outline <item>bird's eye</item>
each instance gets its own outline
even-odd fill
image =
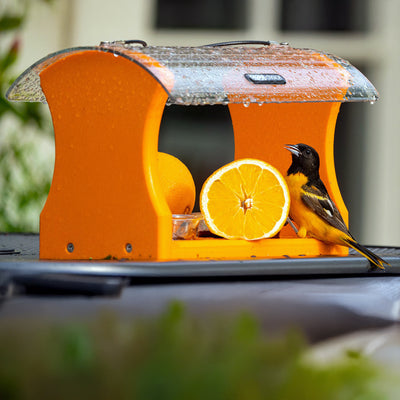
[[[311,154],[311,151],[308,147],[305,151],[306,154],[309,155]]]

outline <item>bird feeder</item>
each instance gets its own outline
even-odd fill
[[[234,133],[235,159],[254,158],[266,161],[285,174],[291,162],[290,154],[284,148],[285,144],[302,142],[311,145],[319,152],[321,160],[320,175],[344,219],[348,222],[348,214],[337,184],[333,155],[335,124],[341,103],[347,101],[377,101],[377,91],[363,75],[345,60],[314,50],[293,48],[288,45],[271,42],[236,43],[191,47],[166,47],[150,46],[138,41],[102,42],[99,46],[70,48],[50,55],[38,61],[17,79],[7,93],[7,99],[15,101],[37,101],[48,104],[53,122],[55,138],[55,161],[53,179],[46,203],[40,215],[40,259],[119,259],[165,261],[169,260],[240,259],[329,255],[346,255],[349,251],[344,247],[328,245],[311,238],[299,238],[286,226],[276,238],[253,241],[206,238],[195,240],[174,240],[172,236],[172,216],[163,194],[157,171],[157,158],[159,127],[166,104],[189,106],[222,104],[229,108]]]

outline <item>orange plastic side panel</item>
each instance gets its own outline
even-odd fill
[[[235,159],[249,157],[263,160],[273,165],[285,176],[291,162],[291,154],[283,147],[287,144],[305,143],[315,148],[319,152],[321,162],[320,171],[321,178],[325,183],[330,194],[347,224],[348,221],[348,213],[343,201],[337,182],[334,163],[334,133],[337,116],[341,103],[293,103],[271,104],[260,106],[256,104],[246,107],[235,104],[229,105],[234,130],[235,142]],[[285,227],[281,233],[281,237],[296,237],[291,227]],[[340,254],[347,254],[348,250],[344,247],[337,247]],[[307,247],[303,250],[307,252]]]
[[[50,108],[55,132],[56,158],[52,185],[40,219],[40,259],[100,259],[104,258],[151,259],[161,259],[169,257],[171,242],[171,216],[156,175],[158,134],[167,94],[160,84],[141,66],[120,56],[104,52],[87,51],[66,57],[54,63],[40,74],[41,84]]]

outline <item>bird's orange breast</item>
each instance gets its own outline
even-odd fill
[[[343,244],[341,237],[346,236],[344,233],[330,225],[320,217],[304,203],[301,197],[302,190],[302,186],[306,184],[308,180],[306,176],[301,173],[286,176],[286,180],[289,189],[291,200],[290,212],[289,213],[290,217],[298,227],[299,231],[299,236],[303,237],[307,235],[311,236],[325,242],[330,243]]]

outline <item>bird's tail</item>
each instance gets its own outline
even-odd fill
[[[352,248],[357,251],[369,260],[371,264],[372,264],[380,269],[384,270],[385,269],[384,265],[390,265],[390,264],[374,253],[365,247],[361,245],[354,240],[350,238],[342,238],[342,239],[346,244]]]

